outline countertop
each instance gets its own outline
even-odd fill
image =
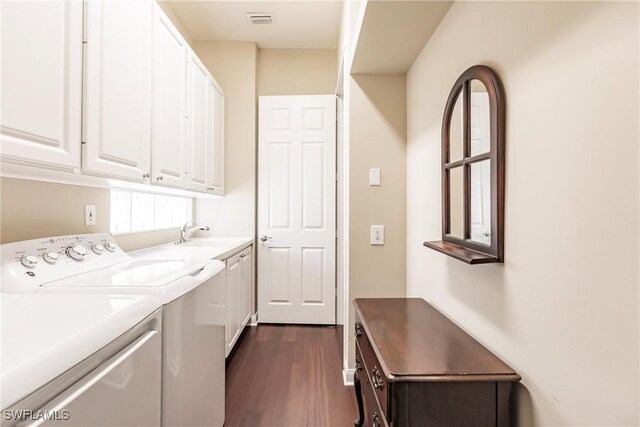
[[[182,244],[169,243],[131,252],[128,254],[136,258],[147,259],[156,259],[160,260],[167,259],[173,260],[177,259],[216,260],[224,260],[238,252],[248,247],[254,243],[254,238],[194,238]]]

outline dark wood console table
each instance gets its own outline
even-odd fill
[[[509,401],[513,382],[520,381],[520,376],[505,363],[424,300],[416,298],[368,298],[355,300],[356,369],[354,379],[360,419],[355,422],[355,426],[381,427],[428,426],[443,427],[447,426],[482,427],[494,426],[505,427],[510,423]]]

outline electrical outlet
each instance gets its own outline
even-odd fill
[[[372,225],[371,228],[371,239],[370,244],[373,245],[384,245],[384,226],[382,225]]]
[[[370,168],[370,180],[369,185],[372,186],[380,186],[381,176],[381,174],[380,169],[376,168],[372,168],[371,170]]]
[[[94,205],[85,205],[85,225],[88,226],[96,225],[96,206]]]

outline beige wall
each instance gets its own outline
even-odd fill
[[[258,95],[262,96],[269,95],[315,95],[334,94],[337,80],[337,62],[335,50],[293,49],[258,49],[257,82]]]
[[[518,425],[547,426],[639,425],[639,183],[639,17],[638,3],[590,2],[455,2],[408,74],[408,208],[407,217],[408,295],[424,297],[515,368],[524,377],[518,392]],[[440,135],[442,112],[451,86],[467,67],[479,63],[491,66],[501,75],[506,91],[506,208],[505,263],[501,265],[470,266],[422,247],[422,241],[441,237],[440,188]]]
[[[256,189],[256,128],[257,118],[256,95],[256,61],[257,49],[255,44],[250,42],[196,42],[193,46],[196,53],[223,89],[225,94],[225,187],[226,195],[222,200],[197,199],[195,205],[195,219],[200,224],[206,224],[211,227],[211,231],[202,235],[229,237],[251,237],[255,235]]]
[[[362,297],[405,296],[406,290],[405,278],[406,274],[406,79],[404,75],[354,75],[350,81],[349,209],[349,300]],[[385,225],[385,246],[370,246],[370,225]],[[381,168],[381,186],[369,186],[369,168]],[[352,369],[355,355],[353,335],[348,327],[349,347],[348,363]],[[353,307],[349,304],[349,325],[353,325],[354,318]]]
[[[0,244],[42,237],[71,234],[90,233],[109,233],[110,223],[110,189],[51,183],[9,178],[0,178]],[[179,236],[178,229],[121,235],[113,237],[123,250],[129,251],[177,240]],[[87,203],[96,205],[96,214],[97,224],[93,226],[84,226],[84,207]]]
[[[176,28],[189,44],[193,49],[193,40],[191,36],[184,26],[182,22],[177,16],[172,7],[172,5],[177,1],[173,0],[157,0],[157,3],[174,25]]]

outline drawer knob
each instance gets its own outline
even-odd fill
[[[361,325],[359,323],[355,323],[355,337],[359,337],[363,335],[362,334]]]
[[[380,372],[378,368],[374,367],[372,370],[372,381],[374,388],[382,390],[384,386],[384,382],[383,380]]]
[[[355,357],[356,367],[356,371],[361,371],[363,368],[363,366],[360,358],[358,354],[357,353]]]
[[[381,421],[380,416],[376,413],[378,412],[374,412],[372,415],[372,423],[373,427],[378,427],[381,425]]]

